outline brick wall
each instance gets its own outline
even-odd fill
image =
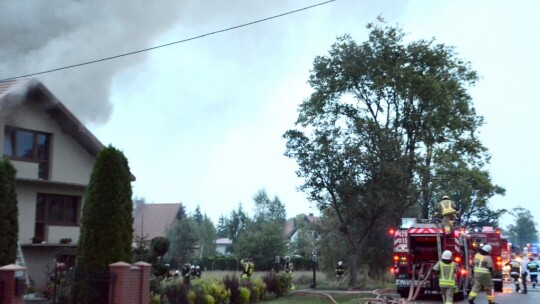
[[[114,284],[114,287],[111,286],[110,291],[110,304],[149,304],[150,282],[150,277],[151,265],[144,262],[139,262],[132,265],[124,262],[117,262],[109,266],[110,273],[114,275],[116,279],[110,284]]]
[[[23,271],[27,268],[14,264],[10,264],[2,267],[0,267],[0,282],[3,282],[0,285],[4,289],[0,293],[3,297],[3,304],[23,304],[24,302],[23,296],[25,291],[23,289],[17,296],[15,291],[17,287],[16,285],[15,274],[18,271]]]

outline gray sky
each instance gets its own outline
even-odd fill
[[[540,216],[540,205],[535,201],[536,175],[540,168],[536,155],[540,148],[535,131],[539,129],[537,93],[540,65],[536,52],[540,49],[539,1],[379,1],[340,0],[273,20],[132,56],[38,76],[62,102],[79,117],[104,144],[111,144],[124,151],[137,178],[133,194],[155,203],[184,203],[190,213],[197,205],[215,221],[222,214],[227,216],[240,202],[251,214],[253,194],[264,187],[271,197],[278,196],[286,206],[289,217],[300,213],[317,212],[296,189],[302,181],[295,176],[296,163],[282,155],[286,146],[281,134],[294,126],[297,107],[312,92],[306,82],[315,56],[326,54],[338,36],[348,33],[359,43],[367,39],[366,24],[381,14],[390,24],[402,26],[412,40],[435,37],[437,42],[455,46],[460,57],[469,61],[483,79],[470,91],[477,111],[487,121],[479,136],[493,156],[489,168],[494,182],[506,188],[507,196],[492,198],[492,207],[509,209],[520,205],[530,210],[537,220]],[[249,22],[319,3],[315,0],[155,1],[110,1],[41,3],[9,0],[0,3],[1,55],[0,78],[7,78],[92,60],[180,40]],[[503,218],[503,225],[510,223],[511,217]]]

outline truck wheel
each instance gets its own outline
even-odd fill
[[[497,281],[493,282],[494,284],[494,291],[497,292],[502,292],[503,290],[503,282],[501,281]]]

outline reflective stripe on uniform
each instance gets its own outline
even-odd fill
[[[483,265],[483,264],[485,257],[482,255],[478,253],[477,253],[474,258],[474,272],[477,273],[490,273],[490,270]]]
[[[452,202],[449,200],[443,200],[445,201],[441,201],[440,204],[442,211],[442,215],[446,215],[454,213],[455,211],[452,207]],[[447,205],[444,204],[447,203]]]
[[[441,274],[439,280],[439,285],[442,287],[454,287],[456,284],[454,278],[454,266],[452,263],[448,265],[443,264],[445,263],[440,263],[440,270]],[[449,268],[448,275],[449,276],[445,277],[445,268]]]

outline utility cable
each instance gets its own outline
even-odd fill
[[[144,49],[139,50],[104,58],[71,65],[39,72],[23,75],[2,79],[0,81],[4,81],[11,80],[33,76],[49,73],[53,72],[72,68],[91,64],[123,57],[132,55],[157,49],[202,38],[208,36],[209,36],[244,27],[252,25],[270,20],[292,14],[336,1],[337,0],[331,0],[322,2],[295,10],[262,19],[227,28],[207,33],[189,38],[177,41],[156,46]]]

